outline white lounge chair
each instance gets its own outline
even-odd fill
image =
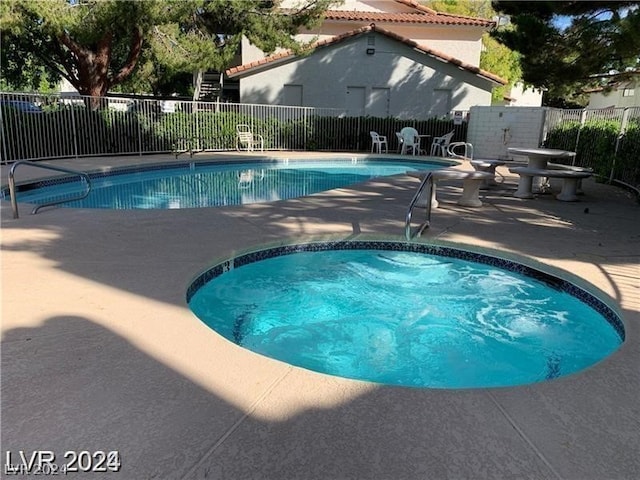
[[[372,139],[372,144],[371,151],[373,154],[375,149],[379,153],[383,153],[382,148],[384,147],[385,152],[388,153],[388,146],[387,137],[379,134],[374,131],[369,131]]]
[[[237,132],[236,141],[236,150],[238,151],[242,150],[253,151],[257,148],[264,152],[264,140],[262,135],[252,133],[249,125],[245,124],[238,124],[236,127]]]
[[[430,156],[437,156],[446,157],[448,147],[454,135],[454,131],[452,131],[440,137],[434,137],[431,147],[430,152]]]

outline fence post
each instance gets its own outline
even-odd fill
[[[138,136],[138,140],[139,156],[142,156],[142,138],[140,122],[139,117],[139,112],[137,108],[134,114],[136,117],[137,130]]]
[[[308,131],[307,116],[308,110],[306,107],[304,110],[304,125],[303,134],[304,132],[303,149],[305,151],[307,151],[307,143]]]
[[[6,141],[6,136],[4,124],[4,119],[2,115],[2,110],[0,107],[0,128],[2,132],[2,164],[7,164],[8,162],[7,150]]]
[[[73,144],[74,156],[77,160],[79,158],[78,149],[78,140],[77,127],[75,107],[72,102],[70,106],[71,112],[71,127]]]
[[[200,117],[198,109],[199,109],[199,101],[194,103],[194,107],[192,110],[195,117],[195,144],[192,143],[191,148],[194,149],[199,150],[202,148],[200,144],[201,139],[200,122]]]
[[[609,179],[609,183],[613,182],[617,156],[619,147],[620,141],[624,134],[628,123],[628,119],[630,110],[627,106],[623,110],[619,132],[617,136],[616,141],[610,174]]]
[[[575,150],[577,152],[580,139],[580,134],[583,127],[586,121],[586,109],[583,109],[580,116],[580,126],[577,133],[576,137]],[[575,158],[574,156],[574,165],[577,154]]]

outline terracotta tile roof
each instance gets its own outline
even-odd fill
[[[438,12],[425,6],[419,4],[414,0],[389,0],[402,4],[411,8],[413,10],[406,12],[359,11],[341,10],[329,10],[325,12],[324,20],[376,23],[417,24],[447,25],[458,26],[472,26],[486,28],[491,28],[495,27],[495,22],[487,19]],[[282,12],[293,12],[293,9],[283,9]]]
[[[335,44],[349,38],[357,36],[367,32],[374,31],[403,43],[415,49],[420,52],[452,64],[486,79],[504,85],[507,81],[496,75],[443,53],[420,44],[410,39],[372,24],[331,38],[319,41],[310,46],[311,50]],[[295,54],[290,50],[272,55],[257,61],[230,68],[225,72],[230,78],[246,72],[259,69],[266,65],[278,63],[278,61],[295,58]]]
[[[326,12],[325,18],[332,20],[355,21],[362,21],[384,23],[404,23],[448,25],[475,26],[489,28],[495,27],[495,22],[491,20],[452,14],[438,12],[425,6],[420,4],[415,0],[395,0],[395,2],[411,7],[413,11],[408,13],[390,12],[377,12],[334,10],[330,10]]]
[[[431,24],[440,25],[461,25],[489,27],[494,23],[488,20],[459,17],[454,17],[442,15],[432,15],[420,13],[396,13],[374,12],[350,11],[339,11],[335,10],[326,12],[325,19],[332,20],[357,21],[395,23]]]
[[[403,23],[443,25],[475,26],[489,28],[494,26],[495,22],[484,19],[445,14],[435,12],[431,13],[420,12],[402,13],[397,12],[393,13],[380,12],[354,11],[330,10],[325,13],[325,20],[360,21],[386,23]]]

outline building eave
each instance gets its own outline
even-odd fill
[[[492,73],[436,50],[420,44],[408,38],[378,26],[372,24],[367,26],[361,27],[334,37],[316,42],[309,47],[310,51],[334,45],[351,38],[370,32],[376,32],[400,42],[423,54],[427,55],[436,59],[456,66],[462,70],[470,72],[497,85],[506,85],[508,81]],[[247,76],[263,69],[272,67],[279,64],[300,58],[288,49],[287,51],[272,55],[256,61],[230,68],[225,73],[230,78]]]

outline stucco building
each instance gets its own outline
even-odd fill
[[[594,88],[586,91],[589,95],[589,103],[587,108],[594,109],[615,108],[636,107],[640,107],[640,72],[632,74],[631,78],[623,80],[618,80],[616,75],[611,75],[607,87]]]
[[[247,42],[243,42],[239,64],[225,71],[227,79],[238,82],[239,100],[244,103],[309,106],[344,109],[348,115],[408,118],[426,118],[445,115],[454,110],[467,110],[474,105],[491,105],[491,88],[507,82],[498,76],[479,68],[482,34],[496,25],[490,20],[440,13],[420,5],[412,0],[346,0],[342,5],[326,13],[323,23],[318,29],[300,33],[298,39],[305,42],[314,41],[312,52],[299,57],[288,51],[279,51],[268,57]]]

